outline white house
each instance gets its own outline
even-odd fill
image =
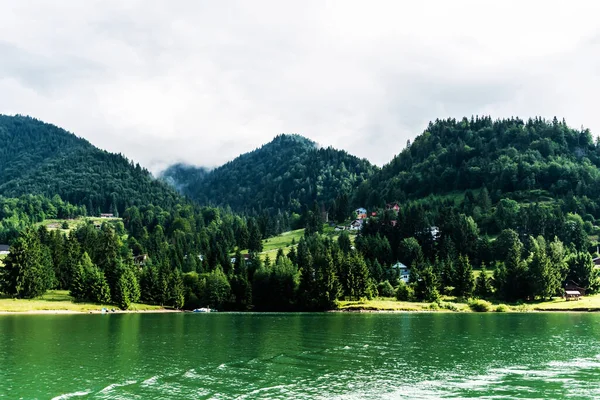
[[[0,245],[0,255],[8,255],[9,253],[9,245],[1,244]]]
[[[365,208],[360,207],[361,208],[358,208],[354,211],[358,216],[365,215],[366,217],[367,211]]]
[[[392,267],[396,272],[401,280],[405,283],[408,283],[409,281],[410,272],[410,268],[402,263],[400,262],[395,263]]]
[[[357,230],[361,230],[363,225],[363,220],[361,219],[357,219],[352,222],[348,228],[348,230],[356,231]]]

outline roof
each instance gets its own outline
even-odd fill
[[[568,290],[564,292],[568,295],[578,295],[582,294],[578,291]]]
[[[0,244],[0,251],[9,251],[9,247],[11,246],[4,244]]]
[[[392,268],[404,269],[408,269],[410,268],[401,262],[398,262],[393,265],[392,264]]]

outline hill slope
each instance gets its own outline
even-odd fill
[[[85,140],[53,125],[42,122],[29,117],[0,115],[0,191],[0,195],[14,197],[26,194],[39,194],[51,197],[58,194],[62,199],[74,204],[86,205],[91,213],[114,211],[122,212],[127,206],[153,203],[167,208],[179,200],[179,195],[167,185],[153,178],[148,171],[132,163],[122,155],[114,154],[98,149]]]
[[[356,201],[370,205],[381,205],[387,202],[469,189],[478,189],[485,185],[496,199],[510,194],[514,197],[526,198],[531,196],[562,197],[570,194],[597,198],[600,194],[600,149],[588,129],[576,130],[557,120],[549,121],[539,118],[524,121],[520,119],[493,120],[487,116],[469,120],[465,118],[459,121],[454,119],[438,120],[432,124],[405,149],[361,187],[356,194]]]
[[[283,209],[298,212],[303,205],[310,205],[315,201],[330,205],[339,193],[351,193],[355,187],[371,176],[376,169],[366,160],[360,159],[345,152],[331,148],[321,149],[313,142],[299,135],[279,135],[271,142],[251,152],[242,155],[230,162],[209,172],[205,170],[179,166],[173,167],[164,172],[162,176],[173,183],[187,195],[203,204],[228,205],[235,211],[270,210]]]

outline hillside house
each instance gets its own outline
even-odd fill
[[[148,259],[148,255],[146,254],[140,254],[142,255],[135,256],[134,259],[134,265],[141,267],[144,266]]]
[[[600,267],[600,257],[597,257],[593,258],[594,265],[597,267]]]
[[[250,255],[248,254],[242,254],[242,258],[246,263],[247,264],[250,260]],[[231,257],[231,262],[233,265],[237,261],[236,257]]]
[[[114,218],[114,214],[110,213],[101,213],[100,216],[100,218]]]
[[[8,255],[9,253],[9,248],[10,246],[6,244],[0,244],[0,255]]]
[[[409,282],[410,271],[409,267],[400,262],[395,263],[397,264],[392,265],[392,269],[395,271],[399,278],[400,279],[405,283]]]
[[[348,230],[354,231],[361,230],[363,225],[363,219],[357,219],[353,221],[348,228]]]
[[[361,220],[367,218],[367,211],[365,208],[359,207],[361,208],[357,208],[354,212],[356,216],[356,218]]]
[[[397,213],[399,212],[400,208],[399,204],[396,202],[392,203],[390,203],[386,204],[386,210],[391,210]]]
[[[564,296],[566,301],[573,300],[580,300],[585,294],[586,289],[579,286],[578,284],[571,280],[569,280],[565,285]]]

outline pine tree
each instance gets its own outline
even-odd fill
[[[88,290],[87,298],[91,301],[97,303],[103,304],[107,304],[111,303],[111,298],[110,289],[104,274],[98,267],[92,266],[88,273],[87,280],[87,292]]]
[[[127,310],[130,306],[132,301],[131,300],[131,295],[129,289],[130,286],[124,273],[118,279],[115,288],[113,296],[113,300],[117,306],[123,310]]]
[[[458,258],[456,265],[455,282],[454,290],[454,294],[459,297],[468,298],[472,296],[474,284],[473,271],[469,261],[468,257],[461,254]]]
[[[70,295],[77,300],[80,301],[84,300],[88,298],[89,291],[88,284],[88,276],[91,271],[92,263],[86,251],[82,256],[72,272],[70,288]]]
[[[28,228],[16,240],[10,248],[10,252],[4,261],[4,267],[0,271],[0,284],[2,284],[2,291],[9,295],[21,298],[31,298],[40,296],[46,292],[50,287],[55,278],[51,266],[48,265],[48,254],[45,255],[36,232],[32,229]]]
[[[481,271],[475,282],[475,295],[480,298],[487,298],[491,295],[492,291],[490,279],[487,276],[487,270],[485,264],[481,264]]]
[[[185,291],[183,279],[182,274],[178,270],[174,270],[171,276],[170,283],[171,304],[174,308],[179,309],[183,307],[185,300]]]

